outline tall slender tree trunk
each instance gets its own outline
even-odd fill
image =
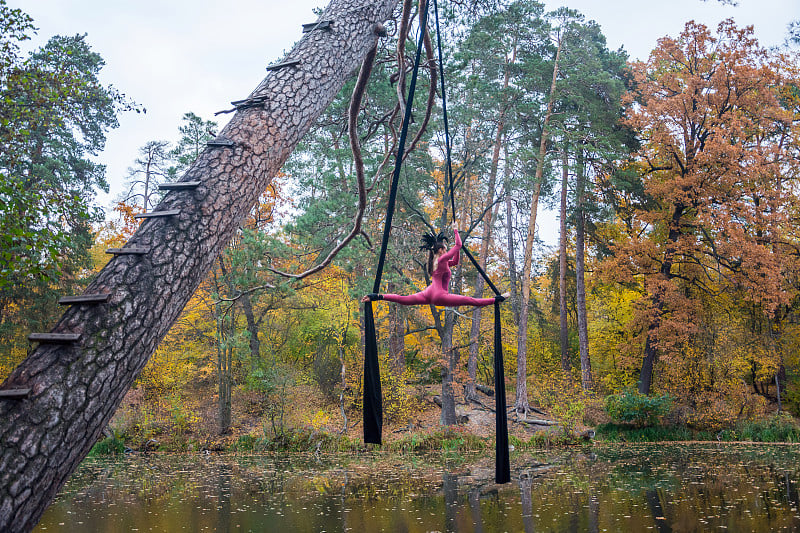
[[[482,231],[482,238],[479,259],[479,264],[485,272],[490,241],[493,229],[494,217],[493,203],[495,202],[495,192],[501,149],[504,144],[506,113],[505,103],[499,114],[492,155],[487,191]],[[477,399],[476,386],[480,328],[482,312],[482,307],[475,307],[472,312],[468,361],[468,379],[465,391],[465,396],[467,400]],[[510,60],[507,60],[504,76],[503,91],[508,88],[510,80],[510,65],[515,63],[516,57],[516,46],[513,47]],[[476,276],[474,288],[474,297],[482,298],[485,283],[482,276]]]
[[[442,403],[441,424],[446,426],[455,425],[457,421],[455,405],[455,395],[454,384],[460,356],[458,351],[453,342],[453,332],[456,318],[456,314],[452,308],[446,308],[442,337],[442,354],[443,358],[442,371],[442,392],[441,397]],[[451,292],[458,294],[461,292],[462,267],[459,265],[453,278]]]
[[[260,361],[260,340],[258,327],[253,310],[252,301],[248,293],[244,293],[239,300],[246,319],[249,336],[250,360],[250,365],[252,369],[258,368]]]
[[[389,352],[392,363],[392,370],[399,375],[405,371],[405,320],[404,313],[400,305],[392,303],[389,306],[388,313],[390,333],[389,338]],[[387,292],[391,293],[395,293],[395,286],[391,281],[387,285]]]
[[[662,285],[669,282],[673,279],[672,269],[677,242],[680,236],[680,220],[685,210],[684,206],[676,205],[673,209],[663,260],[660,269],[660,280],[656,285],[651,296],[652,316],[648,329],[639,383],[639,393],[649,395],[652,383],[654,368],[657,357],[657,337],[666,305],[666,288]]]
[[[567,378],[570,378],[571,367],[569,350],[567,297],[567,208],[568,186],[568,159],[566,145],[562,151],[562,174],[560,204],[560,233],[559,256],[559,306],[560,328],[561,362],[562,370]]]
[[[524,263],[522,275],[522,290],[518,326],[517,381],[515,411],[525,417],[530,409],[527,392],[527,333],[531,284],[532,257],[539,198],[542,184],[546,153],[547,141],[549,133],[548,129],[556,94],[556,88],[562,40],[559,38],[554,64],[553,74],[547,106],[542,129],[534,186],[532,194],[526,241],[524,253]]]
[[[458,357],[457,351],[453,346],[453,327],[455,319],[455,312],[451,309],[447,309],[445,313],[444,330],[444,334],[442,338],[442,354],[443,358],[442,367],[442,389],[441,393],[442,409],[440,420],[441,424],[445,426],[455,425],[457,423],[455,407],[455,393],[454,388],[455,374]]]
[[[576,195],[577,199],[576,210],[576,299],[580,362],[581,366],[581,384],[583,389],[588,391],[593,389],[593,378],[589,352],[588,327],[586,304],[585,279],[585,222],[586,218],[585,209],[585,168],[582,148],[578,154],[578,158],[576,182]]]
[[[217,356],[218,402],[218,429],[220,435],[227,434],[230,430],[232,419],[232,406],[231,399],[233,382],[232,369],[233,353],[234,349],[231,337],[234,332],[234,326],[230,322],[233,318],[222,315],[218,317],[217,323],[218,333]]]
[[[347,380],[346,367],[345,348],[349,326],[349,322],[345,322],[345,326],[341,333],[337,348],[340,365],[340,381],[339,404],[342,415],[343,423],[341,434],[346,434],[348,427],[348,420],[346,410],[345,394],[347,390]]]
[[[86,291],[111,294],[109,301],[98,305],[76,305],[69,307],[52,332],[79,334],[79,341],[69,344],[41,343],[9,376],[1,388],[30,388],[30,394],[23,400],[0,399],[0,531],[12,533],[31,531],[54,496],[94,444],[134,380],[241,223],[295,147],[377,42],[376,25],[390,18],[397,0],[333,0],[319,17],[336,21],[330,29],[307,33],[285,57],[301,63],[271,71],[251,95],[250,105],[241,106],[220,135],[235,142],[233,147],[207,147],[184,176],[183,181],[200,181],[194,190],[169,192],[156,210],[179,210],[178,214],[146,220],[126,245],[150,248],[145,255],[119,255],[112,259]]]
[[[231,399],[233,384],[233,357],[235,349],[237,324],[236,313],[237,301],[232,301],[227,304],[221,301],[214,305],[217,327],[217,352],[218,408],[218,428],[220,436],[226,434],[230,431],[232,420],[232,403]],[[231,298],[237,292],[229,271],[225,264],[224,255],[219,255],[218,261],[222,282],[227,290],[227,298]],[[223,289],[215,275],[217,294],[222,295]]]
[[[509,254],[509,275],[511,287],[511,304],[515,323],[519,323],[520,308],[518,282],[516,262],[516,249],[514,235],[515,225],[514,225],[512,192],[513,188],[511,181],[511,162],[509,159],[508,147],[505,147],[505,164],[504,195],[506,215],[506,231],[507,243]]]

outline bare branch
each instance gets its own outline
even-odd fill
[[[358,196],[358,209],[354,219],[353,226],[347,236],[332,249],[323,261],[311,268],[298,274],[287,273],[268,267],[271,272],[282,276],[300,280],[317,272],[327,267],[341,250],[358,235],[362,233],[361,228],[364,214],[366,209],[367,191],[364,174],[364,167],[360,143],[357,130],[357,120],[363,98],[369,78],[371,74],[377,52],[377,44],[370,50],[364,60],[354,89],[349,108],[348,117],[348,130],[350,143],[353,154],[357,180]]]

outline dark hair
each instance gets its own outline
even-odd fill
[[[421,240],[422,244],[420,248],[422,250],[428,250],[428,273],[433,274],[434,255],[437,251],[446,247],[444,243],[449,240],[441,231],[438,235],[431,233],[423,233]]]

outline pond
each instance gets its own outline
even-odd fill
[[[710,530],[757,531],[800,530],[797,483],[800,472],[800,447],[785,445],[673,444],[665,445],[619,445],[529,453],[512,453],[512,483],[500,486],[493,483],[493,459],[489,454],[440,457],[370,453],[354,456],[273,456],[156,455],[88,459],[82,463],[44,516],[36,531],[58,532],[199,531],[231,532],[262,531],[296,532],[449,531],[468,532],[521,531],[705,531]]]

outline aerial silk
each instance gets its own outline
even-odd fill
[[[496,398],[496,460],[495,479],[497,483],[508,483],[510,479],[510,466],[508,440],[505,383],[503,362],[499,298],[473,298],[447,293],[451,266],[457,264],[459,251],[463,251],[496,295],[501,294],[466,247],[462,245],[458,232],[455,233],[456,245],[441,258],[433,275],[435,281],[421,293],[406,296],[387,294],[384,299],[407,305],[419,303],[447,306],[469,305],[484,306],[494,303],[495,318],[494,353],[494,371]],[[364,304],[365,347],[363,402],[364,428],[364,442],[382,444],[382,400],[376,336],[372,300]],[[420,11],[420,31],[398,147],[389,195],[386,220],[372,293],[379,293],[395,206],[400,172],[412,109],[422,48],[427,28],[427,2],[423,2]],[[439,66],[445,131],[446,156],[447,161],[446,172],[448,177],[453,220],[455,220],[455,211],[449,130],[447,114],[442,55],[437,2],[434,0],[436,22]],[[452,254],[445,260],[447,254]]]

